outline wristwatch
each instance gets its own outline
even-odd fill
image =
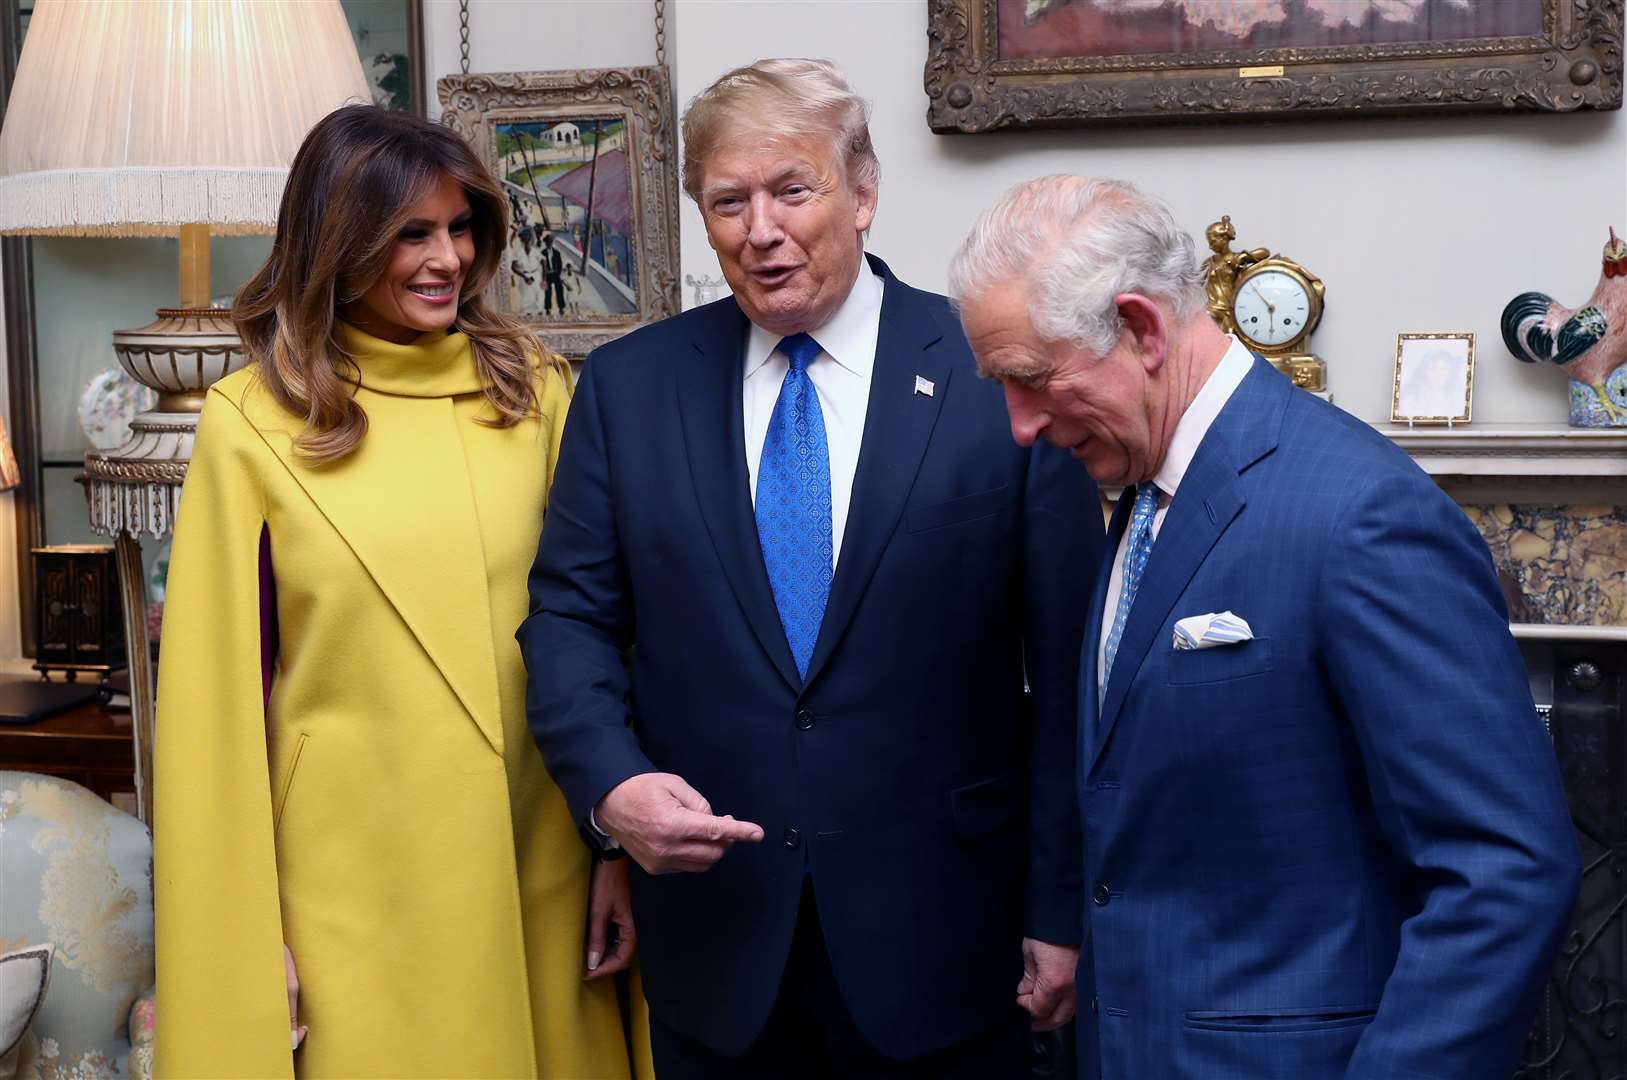
[[[579,831],[596,858],[606,861],[624,857],[626,852],[619,842],[599,827],[591,809],[587,819]]]

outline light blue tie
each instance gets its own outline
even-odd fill
[[[1160,491],[1156,485],[1148,483],[1137,488],[1128,531],[1128,542],[1122,571],[1121,592],[1112,625],[1105,645],[1103,671],[1099,693],[1103,695],[1153,543],[1152,525],[1158,506]]]
[[[821,409],[806,368],[823,350],[809,334],[801,333],[784,338],[777,348],[790,362],[766,434],[758,470],[755,513],[765,566],[782,625],[800,675],[806,675],[828,599],[833,570],[832,508],[828,445]]]

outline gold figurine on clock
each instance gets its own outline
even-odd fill
[[[1207,309],[1218,324],[1293,380],[1294,384],[1317,394],[1326,392],[1326,364],[1309,352],[1309,338],[1323,316],[1324,284],[1299,263],[1263,248],[1232,252],[1230,245],[1237,235],[1228,215],[1205,230],[1213,254],[1205,262]]]

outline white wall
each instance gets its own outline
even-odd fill
[[[1166,198],[1199,239],[1206,224],[1229,212],[1245,247],[1267,246],[1303,262],[1327,284],[1327,313],[1312,345],[1326,361],[1336,402],[1368,420],[1387,419],[1396,332],[1473,330],[1478,335],[1474,419],[1478,422],[1565,421],[1564,376],[1516,363],[1501,342],[1497,322],[1505,301],[1530,288],[1550,292],[1572,307],[1587,297],[1597,278],[1607,225],[1627,226],[1627,114],[1533,115],[1009,133],[939,136],[928,131],[922,76],[927,50],[925,0],[678,0],[677,99],[683,103],[728,68],[770,55],[823,56],[845,68],[856,88],[874,102],[872,133],[883,165],[879,215],[867,246],[914,286],[943,290],[948,257],[977,213],[1013,182],[1051,172],[1088,172],[1129,179]],[[693,204],[685,200],[681,215],[683,272],[718,274]]]
[[[641,66],[655,63],[654,10],[653,0],[470,0],[470,73]],[[439,77],[460,71],[459,3],[455,0],[424,0],[427,95],[431,117],[441,112],[434,84]],[[673,15],[669,9],[668,24],[669,63],[673,41]]]

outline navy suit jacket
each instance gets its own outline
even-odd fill
[[[1013,445],[999,385],[982,380],[947,300],[906,287],[873,257],[869,264],[885,278],[879,342],[845,537],[806,680],[798,677],[764,570],[750,497],[742,421],[743,352],[749,324],[732,298],[665,320],[596,350],[588,360],[570,412],[531,586],[532,613],[518,634],[530,673],[527,717],[548,766],[579,821],[621,780],[653,769],[682,775],[721,813],[763,825],[764,843],[737,846],[707,873],[632,877],[646,997],[662,1022],[724,1054],[744,1052],[768,1020],[789,951],[806,870],[811,872],[825,939],[844,1000],[860,1030],[881,1053],[908,1059],[961,1041],[1009,1014],[1019,976],[1021,936],[1077,945],[1082,930],[1074,767],[1078,647],[1104,532],[1095,487],[1062,452]]]
[[[1534,709],[1487,548],[1458,507],[1395,446],[1361,422],[1299,390],[1259,359],[1214,423],[1180,485],[1150,556],[1099,710],[1096,658],[1106,579],[1097,586],[1081,673],[1081,788],[1090,935],[1080,967],[1082,1076],[1125,1080],[1494,1080],[1511,1074],[1578,886],[1579,856],[1551,747]],[[1253,641],[1201,650],[1172,649],[1176,619],[1229,609],[1250,622]],[[1125,499],[1107,538],[1111,552],[1125,529]]]

